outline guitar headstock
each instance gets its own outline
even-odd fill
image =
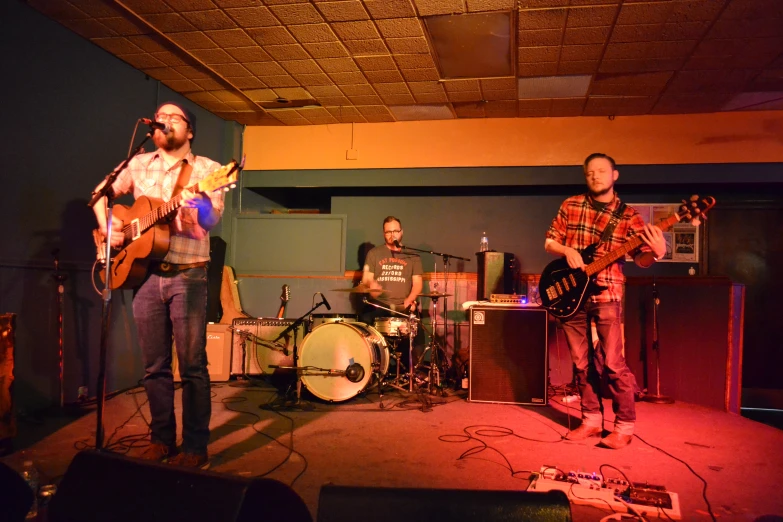
[[[290,299],[290,288],[288,284],[283,284],[282,287],[282,291],[280,297],[281,300],[283,304],[287,303]]]
[[[706,214],[716,203],[715,198],[710,196],[705,197],[701,197],[697,195],[693,195],[687,201],[682,199],[682,203],[677,214],[680,222],[688,222],[694,226],[700,225],[701,221],[707,218]]]
[[[227,191],[232,188],[235,188],[240,173],[244,165],[244,157],[241,164],[233,160],[212,173],[203,180],[198,183],[198,192],[211,192],[222,188]]]

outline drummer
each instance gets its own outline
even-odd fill
[[[423,289],[423,270],[420,256],[413,253],[403,253],[401,245],[404,233],[400,220],[393,216],[387,216],[383,222],[384,244],[375,247],[368,252],[363,269],[361,284],[373,290],[378,290],[378,293],[371,293],[378,303],[403,313],[417,312],[417,298]],[[361,314],[361,321],[372,326],[376,318],[392,316],[403,317],[368,305]],[[407,341],[398,347],[407,354]],[[419,337],[423,337],[421,330],[419,328]]]

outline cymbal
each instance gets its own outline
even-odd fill
[[[371,289],[365,285],[357,285],[356,287],[348,288],[332,289],[331,291],[350,293],[367,294],[371,294],[369,293],[384,295],[382,289]]]
[[[422,293],[417,297],[424,297],[435,298],[448,297],[453,296],[453,294],[449,294],[443,293],[433,292],[435,293]]]

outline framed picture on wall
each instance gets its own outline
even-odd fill
[[[678,223],[668,230],[663,232],[667,250],[665,256],[657,262],[686,262],[691,263],[699,261],[699,228],[690,224]],[[675,204],[627,203],[638,211],[646,223],[657,223],[678,212],[680,205]],[[626,261],[631,261],[630,256],[626,256]]]

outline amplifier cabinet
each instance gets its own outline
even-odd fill
[[[547,405],[548,369],[548,314],[545,308],[496,306],[471,306],[470,311],[470,336],[469,401],[530,405]]]
[[[278,339],[281,333],[294,323],[296,319],[260,318],[238,318],[233,321],[231,375],[245,375],[252,376],[273,374],[276,370],[269,365],[282,366],[294,366],[294,346],[301,347],[303,335],[304,325],[300,324],[296,329],[287,333],[282,337]]]
[[[206,348],[208,364],[208,371],[211,382],[224,382],[229,380],[230,376],[231,352],[231,335],[230,326],[226,324],[221,324],[207,323],[206,340]],[[175,344],[172,342],[172,370],[175,382],[182,381],[178,369],[178,362]]]

